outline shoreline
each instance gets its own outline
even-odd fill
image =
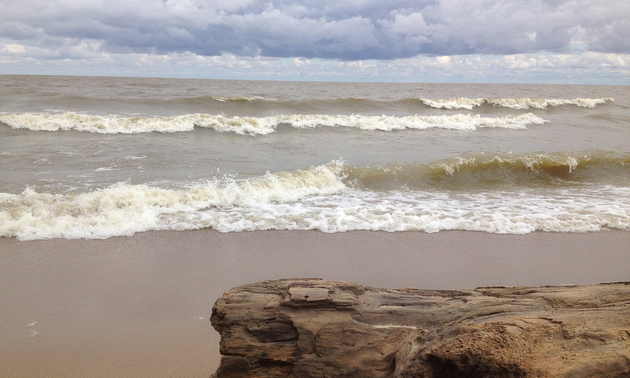
[[[162,377],[177,376],[208,377],[219,366],[218,335],[208,321],[214,301],[231,288],[248,283],[281,278],[314,277],[355,282],[363,285],[382,288],[469,289],[481,286],[535,286],[613,282],[630,280],[630,232],[617,230],[578,234],[536,232],[522,235],[458,231],[442,231],[437,233],[364,231],[328,234],[317,231],[258,231],[226,233],[205,229],[193,231],[156,231],[106,239],[50,240],[18,241],[14,238],[0,238],[0,334],[0,365],[5,376],[78,376]]]

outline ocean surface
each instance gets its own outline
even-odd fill
[[[23,240],[57,238],[105,238],[152,230],[182,230],[210,228],[225,232],[272,229],[341,232],[352,230],[419,231],[464,230],[517,234],[539,230],[551,232],[588,232],[612,229],[630,230],[630,86],[324,83],[92,77],[0,76],[0,236]]]

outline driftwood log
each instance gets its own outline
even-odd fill
[[[397,290],[377,289],[350,283],[315,279],[292,279],[255,283],[232,289],[216,302],[211,315],[212,326],[221,334],[221,364],[214,376],[218,378],[235,377],[349,377],[364,378],[407,377],[444,378],[465,377],[585,377],[630,378],[630,282],[580,286],[534,287],[484,287],[473,290],[443,291],[408,289]]]

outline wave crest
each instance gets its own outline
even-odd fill
[[[253,96],[233,97],[211,96],[202,98],[209,98],[216,101],[221,102],[245,102],[266,101],[274,101],[274,99],[264,97],[260,96]]]
[[[242,207],[260,207],[296,201],[308,196],[333,194],[345,188],[339,174],[343,163],[335,161],[328,164],[297,171],[269,173],[253,179],[223,183],[210,181],[206,185],[185,190],[164,189],[143,185],[117,184],[108,188],[76,195],[41,193],[29,188],[17,195],[0,193],[0,236],[9,237],[15,236],[22,240],[57,238],[105,238],[118,235],[131,235],[140,231],[167,229],[188,229],[201,227],[191,219],[199,215],[203,216],[205,210],[216,209],[229,213],[232,209]]]
[[[392,231],[419,230],[429,232],[454,229],[517,234],[540,230],[558,232],[586,232],[612,228],[630,231],[630,156],[601,153],[578,154],[550,155],[538,154],[514,156],[507,154],[484,154],[409,166],[357,167],[334,161],[325,165],[294,171],[270,173],[247,180],[219,180],[186,189],[166,189],[142,185],[118,184],[101,190],[73,195],[40,193],[30,188],[19,194],[0,193],[0,235],[25,240],[55,238],[104,238],[152,230],[183,230],[210,228],[225,232],[278,229],[289,230],[320,230],[326,232],[341,232],[353,230],[373,230]],[[574,181],[581,176],[584,181],[567,185],[553,181]],[[545,184],[536,188],[536,179]]]
[[[483,117],[479,115],[406,116],[400,117],[389,116],[335,115],[284,115],[261,117],[227,117],[219,115],[199,114],[191,114],[167,117],[128,117],[87,115],[69,112],[63,114],[15,113],[0,113],[0,121],[16,129],[26,129],[36,131],[48,131],[71,130],[107,134],[132,134],[154,132],[166,133],[192,131],[196,127],[213,129],[220,132],[231,132],[243,135],[264,135],[273,133],[279,125],[287,125],[295,128],[334,127],[346,127],[364,130],[387,131],[410,129],[421,130],[435,128],[472,131],[481,128],[525,129],[528,124],[544,124],[545,120],[531,113],[514,116],[494,117]]]
[[[390,165],[382,167],[345,167],[348,181],[362,187],[382,190],[405,187],[416,189],[455,189],[517,187],[576,185],[582,183],[625,181],[630,179],[630,155],[617,154],[600,151],[592,151],[581,153],[570,152],[560,153],[541,153],[517,155],[501,153],[484,153],[446,159],[428,164]]]
[[[481,106],[485,104],[494,106],[520,110],[535,109],[545,109],[548,107],[571,105],[588,108],[594,108],[598,105],[607,102],[614,102],[614,98],[585,98],[563,99],[522,98],[478,98],[474,99],[466,98],[454,98],[434,100],[430,99],[422,98],[419,100],[429,107],[441,109],[464,109],[471,110],[475,107]]]

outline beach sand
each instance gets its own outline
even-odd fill
[[[12,238],[0,238],[0,377],[208,377],[219,365],[218,334],[212,329],[209,319],[214,301],[232,287],[261,280],[298,277],[318,277],[356,282],[364,285],[389,288],[464,289],[490,285],[527,286],[598,283],[630,280],[630,231],[614,231],[583,234],[535,233],[523,235],[501,235],[475,232],[449,231],[430,234],[419,232],[354,232],[327,234],[316,231],[262,231],[225,234],[210,230],[175,232],[150,232],[101,240],[53,240],[20,242]]]

